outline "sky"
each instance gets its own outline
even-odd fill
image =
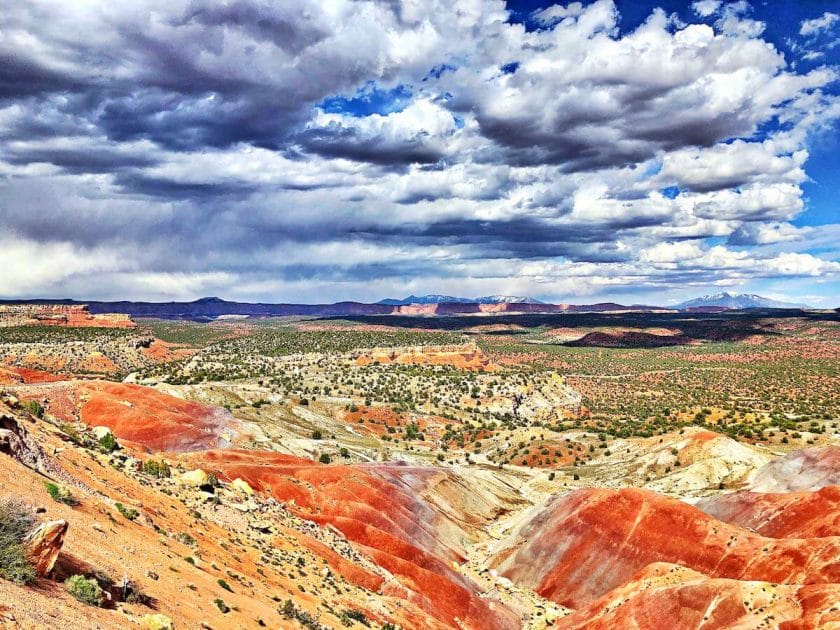
[[[146,0],[115,2],[29,0],[4,6],[0,18],[0,298],[190,300],[205,296],[268,302],[372,301],[411,294],[525,295],[548,301],[672,304],[707,292],[747,292],[825,307],[840,306],[840,8],[836,1],[602,1],[555,4],[523,0],[319,0]]]

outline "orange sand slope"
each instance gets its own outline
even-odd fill
[[[741,492],[703,501],[698,508],[647,490],[586,488],[555,496],[508,538],[499,542],[490,564],[519,587],[528,588],[576,611],[555,623],[558,628],[662,627],[663,619],[671,629],[740,627],[821,628],[840,622],[840,487],[829,485],[840,469],[835,449],[799,451],[765,466],[756,477],[756,485],[788,489],[785,493]],[[279,540],[314,554],[345,579],[387,601],[404,601],[406,628],[447,626],[477,629],[519,628],[519,614],[483,593],[481,587],[455,568],[466,561],[468,546],[482,539],[481,530],[500,515],[526,505],[516,490],[482,476],[482,468],[460,473],[453,469],[385,463],[326,465],[280,453],[227,448],[243,427],[226,410],[180,399],[147,387],[98,381],[22,386],[48,399],[50,412],[68,421],[77,418],[90,426],[107,425],[119,439],[156,453],[185,469],[202,468],[226,482],[241,479],[262,495],[272,497],[292,514],[338,534],[366,558],[366,563],[337,553],[314,534],[278,525]],[[133,483],[105,478],[118,473],[101,465],[103,492],[116,483],[122,492],[133,492],[146,517],[165,524],[171,501]],[[62,455],[64,465],[91,485],[98,484],[72,459],[73,449]],[[687,448],[700,447],[716,435],[702,432]],[[142,551],[144,531],[139,531],[133,544]],[[254,565],[240,568],[259,582]],[[222,558],[224,549],[208,548]]]
[[[840,622],[840,585],[783,585],[752,581],[748,582],[722,578],[711,578],[687,568],[670,563],[655,563],[647,566],[630,580],[559,623],[558,627],[570,630],[614,630],[620,628],[669,628],[674,630],[740,628],[816,629],[834,627]]]
[[[746,491],[723,495],[699,502],[698,507],[722,521],[750,529],[764,536],[775,538],[802,538],[840,536],[840,486],[828,486],[814,492],[780,493],[759,493]]]
[[[49,412],[65,422],[81,421],[89,426],[107,426],[118,439],[136,444],[149,451],[186,452],[226,446],[237,436],[241,428],[240,423],[225,409],[185,400],[164,393],[152,388],[130,384],[94,380],[51,384],[48,390],[33,388],[20,392],[21,397],[45,401]]]
[[[681,564],[711,577],[793,584],[815,584],[840,583],[840,538],[776,539],[764,537],[722,522],[683,502],[640,489],[605,490],[601,489],[581,489],[556,498],[519,532],[516,548],[498,557],[497,562],[504,575],[519,584],[533,588],[542,595],[571,608],[583,607],[624,583],[650,564],[658,562]]]
[[[324,526],[332,526],[357,545],[377,564],[395,576],[398,584],[387,584],[383,592],[402,595],[441,621],[454,625],[458,618],[471,628],[517,628],[516,620],[510,612],[494,602],[480,598],[474,584],[450,568],[451,561],[463,561],[463,550],[457,540],[442,538],[441,533],[453,529],[458,515],[443,514],[419,497],[412,487],[430,485],[449,473],[435,469],[385,465],[361,466],[321,465],[301,458],[259,451],[223,450],[191,455],[188,461],[216,471],[223,479],[241,478],[254,488],[267,492],[302,517]],[[414,477],[411,481],[401,481],[404,476]]]

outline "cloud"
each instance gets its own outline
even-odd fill
[[[722,3],[721,0],[700,0],[692,3],[692,8],[696,14],[702,17],[708,17],[718,12],[719,9]]]
[[[376,113],[362,118],[347,114],[327,113],[320,109],[297,139],[303,147],[325,156],[372,162],[384,165],[392,164],[431,163],[441,159],[447,152],[446,139],[457,132],[457,123],[450,112],[430,100],[417,100],[403,110],[383,115]]]
[[[801,240],[814,234],[815,229],[808,227],[797,227],[787,223],[745,223],[729,235],[728,244],[739,246],[752,245],[765,245],[779,243],[784,243]]]
[[[670,152],[664,157],[662,168],[656,179],[663,186],[673,185],[699,192],[709,192],[740,187],[757,183],[785,183],[798,184],[808,179],[803,168],[809,154],[804,149],[790,154],[778,154],[771,143],[747,142],[739,139],[729,143],[723,143],[707,148],[691,148]]]
[[[821,17],[804,20],[801,24],[799,34],[805,36],[813,36],[822,32],[830,30],[834,24],[840,21],[840,15],[830,12],[825,12]]]
[[[4,270],[0,282],[0,293],[7,295],[19,295],[26,294],[34,288],[57,291],[67,281],[82,274],[98,274],[115,270],[119,265],[103,250],[81,250],[66,242],[62,242],[46,244],[7,234],[0,238],[0,265]],[[20,263],[26,261],[25,265]]]
[[[752,11],[752,7],[747,0],[738,0],[734,2],[728,2],[722,6],[719,19],[715,22],[715,26],[725,35],[734,36],[740,36],[752,38],[760,36],[763,32],[765,28],[765,23],[747,17]]]
[[[601,0],[552,28],[523,35],[524,45],[514,58],[519,65],[514,73],[489,73],[485,67],[461,67],[442,81],[452,91],[452,109],[474,113],[483,136],[495,143],[478,157],[501,155],[507,162],[522,164],[559,164],[568,172],[623,166],[652,158],[659,152],[698,146],[707,147],[732,137],[748,137],[782,104],[832,81],[834,74],[828,70],[800,76],[781,71],[785,62],[777,50],[760,39],[752,26],[738,30],[748,20],[727,5],[725,32],[717,34],[708,25],[690,25],[678,29],[662,11],[656,11],[638,29],[622,37],[615,37],[619,16],[612,3]]]
[[[719,280],[737,277],[746,273],[759,276],[817,276],[840,271],[840,262],[826,261],[812,255],[803,253],[786,252],[773,256],[755,257],[743,250],[732,250],[720,245],[706,248],[695,242],[660,243],[642,253],[642,260],[651,264],[655,270],[685,270],[693,272],[709,272]]]
[[[583,12],[583,4],[580,2],[572,2],[567,5],[556,4],[540,10],[535,11],[532,15],[535,21],[544,26],[550,26],[569,17],[575,17],[579,15]]]
[[[611,0],[553,5],[531,14],[528,26],[511,21],[508,7],[501,0],[288,2],[176,0],[101,4],[35,1],[10,5],[0,16],[0,232],[18,267],[0,285],[0,295],[51,294],[182,299],[209,293],[259,300],[377,299],[405,285],[412,290],[476,294],[514,292],[556,297],[789,277],[793,272],[826,279],[836,273],[836,250],[807,251],[818,235],[791,223],[805,212],[809,146],[814,137],[827,136],[840,116],[836,71],[827,66],[801,72],[768,40],[746,2],[696,2],[693,9],[709,23],[686,24],[657,9],[635,29],[624,29],[619,9]]]

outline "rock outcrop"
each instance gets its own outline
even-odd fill
[[[456,493],[450,484],[459,482],[452,473],[440,469],[393,465],[348,466],[318,464],[306,459],[271,452],[236,450],[215,450],[184,457],[191,464],[197,464],[229,482],[238,478],[255,490],[268,493],[299,517],[337,531],[393,578],[385,583],[371,584],[369,576],[345,575],[348,580],[363,579],[365,588],[380,588],[382,593],[402,596],[426,611],[433,617],[449,625],[460,623],[467,628],[517,628],[517,616],[496,601],[480,597],[477,585],[451,567],[465,560],[464,545],[471,536],[468,523],[472,518],[474,528],[482,524],[482,513],[488,521],[495,512],[518,501],[511,488],[489,488],[478,481],[471,485],[461,479],[462,488]]]
[[[780,459],[775,460],[759,470],[748,489],[757,492],[791,492],[815,490],[830,485],[840,485],[840,446],[826,446],[795,451]]]
[[[33,565],[38,576],[43,577],[48,576],[52,571],[63,545],[64,539],[68,529],[68,522],[63,520],[45,522],[36,527],[26,538],[24,544],[28,556]]]
[[[757,581],[747,582],[721,578],[710,579],[703,574],[681,566],[667,563],[655,563],[646,567],[630,580],[562,621],[560,626],[567,630],[612,630],[618,628],[663,628],[716,630],[726,628],[831,628],[840,622],[840,585],[782,585]]]
[[[83,304],[66,305],[60,304],[1,304],[0,309],[0,327],[21,326],[55,326],[78,327],[121,328],[133,328],[137,326],[128,315],[116,313],[91,314],[87,305]]]
[[[192,451],[228,445],[228,439],[238,431],[239,423],[227,410],[177,398],[150,388],[130,384],[95,381],[78,385],[78,398],[80,402],[79,417],[86,424],[93,427],[102,426],[109,428],[120,441],[127,440],[144,446],[151,451]]]
[[[178,477],[178,481],[183,485],[197,487],[205,486],[210,483],[210,479],[208,473],[201,469],[193,469],[195,470],[186,471]]]
[[[59,466],[46,454],[37,441],[31,438],[24,425],[19,422],[12,414],[6,413],[0,407],[0,453],[4,453],[26,466],[41,473],[61,476],[62,472]]]
[[[745,491],[722,495],[700,501],[696,505],[705,512],[725,522],[750,529],[764,536],[775,538],[804,538],[840,536],[840,486],[826,486],[815,492],[779,493],[761,493]]]
[[[465,344],[448,346],[420,346],[381,348],[374,348],[356,351],[351,354],[357,365],[368,365],[372,363],[414,365],[447,365],[466,370],[480,372],[492,372],[499,369],[482,350],[475,344]]]
[[[160,614],[146,614],[141,619],[141,626],[147,630],[174,630],[175,627],[173,621],[167,616]]]
[[[707,430],[688,428],[680,439],[661,446],[654,444],[652,438],[647,446],[650,450],[641,454],[634,463],[635,473],[642,477],[650,477],[652,481],[644,483],[644,487],[655,492],[675,494],[685,497],[724,487],[742,487],[752,479],[758,470],[768,463],[769,456],[748,445],[740,443],[726,436]]]
[[[556,498],[541,512],[523,526],[507,548],[496,555],[494,563],[505,577],[567,607],[578,608],[586,605],[629,580],[647,565],[658,562],[680,564],[712,577],[791,584],[815,584],[840,583],[840,538],[776,539],[764,537],[720,521],[681,501],[639,489],[606,490],[582,489]]]

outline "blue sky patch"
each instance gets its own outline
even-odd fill
[[[364,117],[374,114],[384,115],[404,110],[411,102],[412,94],[406,85],[401,85],[388,90],[379,88],[376,84],[371,82],[360,88],[352,98],[337,96],[327,98],[319,106],[324,112],[331,113],[345,114],[355,117]]]
[[[669,199],[675,199],[680,193],[680,188],[677,186],[671,186],[660,189],[661,194]]]
[[[519,68],[520,64],[519,62],[512,62],[501,66],[500,69],[503,74],[511,74],[515,73],[518,68]]]

